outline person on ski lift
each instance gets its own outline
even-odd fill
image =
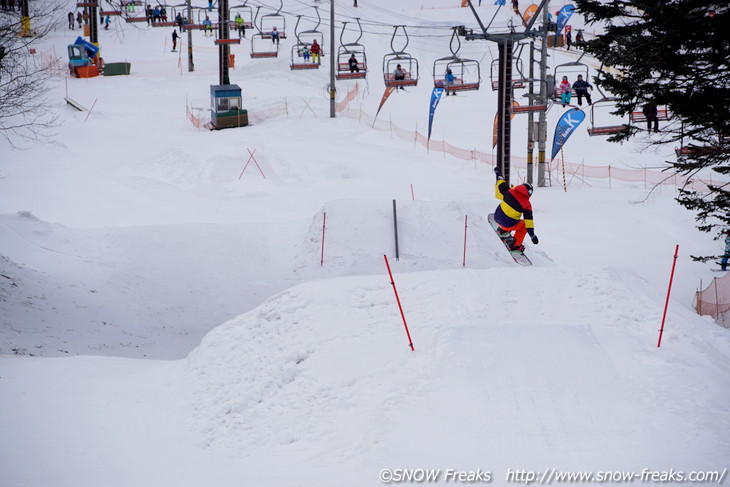
[[[570,104],[572,94],[571,90],[572,88],[567,76],[563,76],[561,82],[559,86],[559,91],[560,93],[562,106],[565,108],[566,104]]]
[[[405,80],[405,72],[402,68],[400,64],[397,64],[397,66],[393,73],[393,77],[394,81],[401,81]],[[397,89],[402,90],[402,86],[397,86]]]
[[[646,119],[647,125],[647,130],[650,134],[653,127],[655,133],[659,132],[658,123],[658,110],[656,105],[652,102],[648,102],[643,106],[642,111]]]
[[[447,67],[446,73],[444,79],[444,85],[446,92],[447,97],[451,94],[456,95],[456,93],[452,93],[450,92],[450,88],[453,84],[456,78],[455,77],[451,69]]]
[[[234,20],[239,36],[239,38],[245,38],[245,22],[241,15],[237,13],[235,18]]]
[[[588,90],[593,88],[591,84],[584,80],[583,79],[582,75],[578,74],[576,82],[573,83],[572,87],[576,94],[578,101],[578,105],[582,107],[582,98],[585,97],[589,106],[592,104],[592,100]]]
[[[510,250],[523,252],[525,248],[522,244],[526,234],[530,235],[532,243],[537,245],[539,241],[534,231],[533,215],[530,199],[534,189],[531,184],[527,183],[511,188],[504,179],[499,167],[495,167],[497,196],[501,201],[494,213],[494,219],[501,230],[497,233],[508,245]],[[515,232],[513,237],[511,231]]]
[[[272,29],[271,34],[272,44],[276,43],[278,46],[280,38],[280,34],[276,27],[274,26]]]
[[[316,39],[314,39],[312,44],[310,48],[311,54],[311,58],[313,63],[320,63],[321,50],[321,46],[318,43]]]
[[[348,65],[351,72],[358,72],[360,71],[357,60],[354,53],[352,53],[352,54],[348,61]]]

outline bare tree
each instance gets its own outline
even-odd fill
[[[37,43],[58,25],[63,25],[62,10],[64,6],[59,0],[30,1],[28,16],[31,28],[30,35],[22,36],[20,11],[0,11],[0,131],[12,148],[19,148],[23,142],[47,140],[51,128],[57,124],[57,117],[49,110],[45,99],[47,83],[57,70],[58,65],[38,63],[31,53]]]

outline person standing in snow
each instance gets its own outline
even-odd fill
[[[569,51],[572,44],[572,32],[569,30],[568,30],[565,35],[565,40],[567,48]]]
[[[496,185],[498,198],[502,200],[494,212],[494,219],[500,228],[499,237],[505,239],[511,250],[524,251],[525,247],[522,243],[527,233],[530,235],[532,243],[537,245],[539,241],[534,231],[533,214],[530,200],[533,190],[532,184],[526,183],[511,188],[504,179],[499,168],[494,168],[497,180]],[[511,231],[515,232],[513,237]]]
[[[69,29],[74,30],[75,24],[75,18],[73,12],[69,12],[68,15]]]
[[[178,37],[177,30],[175,29],[173,29],[172,36],[172,51],[175,52],[176,50],[176,46]]]

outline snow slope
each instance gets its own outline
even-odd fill
[[[288,70],[291,39],[284,42],[278,60],[251,60],[246,43],[232,48],[237,64],[230,77],[244,89],[244,106],[253,112],[286,103],[286,114],[245,128],[212,132],[196,129],[185,116],[186,105],[207,111],[209,86],[217,83],[217,49],[199,33],[194,34],[195,71],[189,74],[184,52],[170,53],[169,29],[114,24],[101,38],[105,60],[132,62],[131,76],[58,80],[49,90],[49,107],[64,120],[51,144],[31,144],[21,152],[0,145],[0,416],[2,485],[19,486],[378,485],[381,469],[422,468],[490,471],[493,485],[506,485],[509,469],[590,471],[697,470],[722,472],[730,455],[730,338],[726,330],[690,310],[695,289],[714,274],[688,256],[718,252],[720,244],[693,229],[693,215],[675,204],[671,186],[653,190],[641,183],[572,178],[565,192],[559,172],[532,196],[540,245],[527,247],[534,267],[516,267],[484,218],[495,208],[492,166],[426,151],[347,117],[330,118],[326,92],[329,52],[319,73]],[[469,11],[436,0],[360,1],[360,8],[337,4],[339,21],[362,16],[371,72],[352,105],[374,115],[381,97],[379,58],[389,50],[393,24],[409,25],[409,51],[420,59],[422,82],[407,93],[393,93],[378,118],[425,133],[432,61],[449,53],[450,25],[475,23]],[[475,42],[463,44],[461,53],[481,61],[485,89],[440,101],[432,138],[489,153],[496,95],[486,87],[494,47]],[[661,168],[673,149],[651,147],[646,136],[620,146],[589,136],[581,128],[564,148],[565,159],[586,165]],[[61,24],[38,51],[62,53],[77,34]],[[680,245],[661,349],[656,347],[675,246]],[[411,352],[383,256],[387,254],[415,349]],[[523,156],[526,119],[515,117],[513,155]],[[286,1],[285,11],[311,17],[311,4]],[[399,258],[394,255],[393,200],[397,202]],[[62,100],[67,93],[93,112],[76,112]],[[514,16],[502,9],[493,24],[505,28]],[[576,59],[573,53],[554,51],[552,64]],[[490,19],[496,7],[484,1],[479,14]],[[337,82],[340,99],[355,82]],[[549,112],[551,130],[561,113],[557,106]],[[262,175],[253,164],[241,173],[253,150]]]

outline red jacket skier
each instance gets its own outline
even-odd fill
[[[538,245],[538,239],[534,231],[532,208],[530,200],[533,190],[532,184],[527,183],[511,188],[504,179],[499,168],[495,167],[495,171],[497,179],[496,185],[498,198],[502,200],[494,213],[494,219],[501,229],[500,237],[504,238],[514,230],[514,237],[510,237],[511,242],[508,242],[511,250],[524,251],[523,242],[525,235],[529,233],[533,244]]]

